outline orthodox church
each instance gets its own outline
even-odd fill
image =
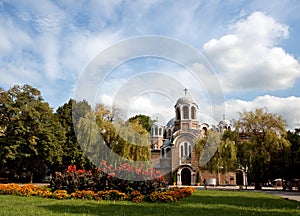
[[[230,121],[224,119],[216,126],[203,122],[199,122],[198,113],[199,108],[197,104],[190,96],[186,88],[185,90],[185,95],[179,98],[174,106],[175,110],[175,117],[170,120],[166,125],[160,125],[156,122],[151,127],[151,158],[156,169],[160,170],[169,184],[184,185],[195,185],[201,182],[205,179],[211,185],[236,185],[236,178],[235,173],[224,173],[222,172],[212,173],[202,168],[199,170],[199,161],[197,160],[195,151],[193,147],[196,140],[201,136],[205,136],[208,130],[226,130],[230,129]]]

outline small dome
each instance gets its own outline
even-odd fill
[[[152,126],[155,126],[162,127],[160,123],[156,121],[152,123]]]
[[[169,120],[166,126],[170,127],[174,124],[175,118],[173,116],[173,118]]]
[[[176,105],[180,104],[189,103],[196,103],[192,100],[193,99],[187,96],[185,96],[180,98],[179,98],[176,103]]]
[[[219,125],[226,126],[230,126],[231,125],[230,121],[226,120],[221,120],[223,121],[220,121]]]

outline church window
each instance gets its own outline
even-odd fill
[[[158,135],[158,129],[159,128],[155,127],[155,135]]]
[[[169,129],[168,132],[168,137],[171,137],[172,133],[171,135],[171,129]]]
[[[192,119],[196,119],[196,111],[195,107],[192,107],[191,110],[191,117]]]
[[[178,107],[176,110],[176,119],[179,120],[181,119],[180,113],[180,109]]]
[[[184,156],[184,147],[185,146],[181,145],[181,149],[180,154],[182,159]]]
[[[187,106],[184,106],[183,109],[183,118],[185,119],[189,119],[189,110]]]
[[[191,153],[192,151],[191,144],[187,142],[185,142],[181,144],[180,149],[180,155],[181,163],[191,163]]]
[[[155,131],[153,125],[151,128],[151,135],[154,136],[155,134],[154,133]]]
[[[185,141],[184,146],[184,151],[186,157],[186,154],[188,151],[187,141],[186,143]]]

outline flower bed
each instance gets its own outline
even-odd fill
[[[37,186],[30,184],[21,185],[15,184],[0,184],[0,194],[5,195],[32,196],[37,196],[49,198],[62,199],[77,199],[100,200],[113,200],[117,201],[126,200],[134,202],[141,202],[145,201],[154,202],[174,202],[191,195],[195,190],[193,187],[188,187],[180,188],[176,187],[162,192],[155,191],[148,195],[144,195],[139,191],[135,190],[130,192],[131,193],[126,194],[117,190],[111,190],[101,191],[95,192],[91,190],[78,190],[69,194],[66,190],[56,190],[51,193],[51,189],[44,186]]]
[[[166,184],[163,177],[158,170],[156,170],[151,167],[145,167],[144,165],[138,166],[133,165],[126,163],[122,164],[114,169],[112,165],[107,165],[105,161],[102,161],[102,165],[101,168],[96,167],[94,170],[86,170],[76,169],[75,165],[67,167],[69,168],[62,173],[56,172],[50,184],[52,191],[61,190],[66,190],[70,194],[76,191],[80,190],[91,190],[95,192],[101,191],[112,190],[117,190],[126,194],[128,194],[133,191],[138,190],[141,194],[145,195],[150,194],[155,191],[165,190]],[[140,179],[135,181],[128,179]]]

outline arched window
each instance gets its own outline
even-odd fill
[[[191,108],[191,117],[192,119],[196,119],[196,110],[194,106]]]
[[[180,151],[180,158],[183,158],[184,156],[184,146],[182,145],[179,147],[181,148]]]
[[[184,106],[183,109],[183,119],[189,119],[189,110],[187,106]]]
[[[158,129],[159,128],[155,127],[155,135],[158,135]]]
[[[172,133],[170,128],[168,131],[168,137],[171,137]]]
[[[181,163],[191,163],[191,158],[192,148],[190,143],[186,142],[185,142],[181,144],[180,149],[180,157]]]
[[[153,125],[151,128],[151,135],[154,136],[155,134],[155,129]]]
[[[159,136],[163,135],[162,134],[162,128],[159,128]]]
[[[176,110],[176,119],[179,120],[181,119],[179,106]]]

